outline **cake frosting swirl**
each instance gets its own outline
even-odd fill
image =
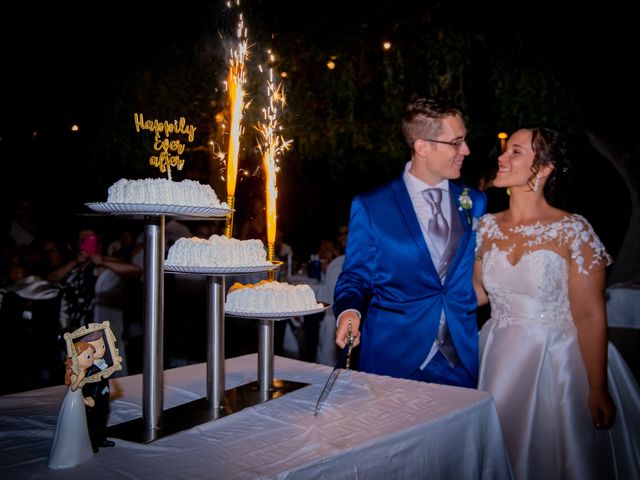
[[[261,240],[257,239],[240,240],[220,235],[213,235],[208,239],[196,237],[188,238],[179,238],[169,249],[165,264],[171,266],[202,267],[230,267],[253,266],[268,266],[273,264],[267,258],[267,253]]]
[[[225,307],[227,311],[243,313],[257,313],[300,312],[323,308],[322,304],[317,302],[313,291],[310,286],[305,284],[293,285],[281,282],[264,280],[254,284],[244,284],[236,283],[228,290]]]
[[[177,182],[161,178],[150,178],[137,180],[120,179],[109,187],[107,203],[149,204],[187,206],[214,208],[229,208],[227,204],[220,201],[211,186],[187,179]]]

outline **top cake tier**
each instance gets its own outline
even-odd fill
[[[211,187],[192,180],[185,180],[176,182],[165,179],[156,178],[154,179],[133,180],[121,179],[109,187],[107,203],[130,204],[171,205],[229,209],[228,204],[220,201]]]

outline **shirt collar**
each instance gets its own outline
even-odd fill
[[[445,179],[437,185],[432,186],[424,182],[413,175],[409,171],[413,162],[408,161],[405,166],[403,174],[403,178],[410,194],[415,193],[420,193],[425,190],[435,188],[439,188],[447,192],[449,191],[449,180]]]

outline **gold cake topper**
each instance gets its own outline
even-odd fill
[[[134,118],[136,131],[147,130],[155,133],[153,149],[160,154],[150,156],[149,163],[154,166],[159,168],[161,172],[167,172],[168,178],[171,181],[171,167],[175,167],[181,171],[184,165],[184,160],[179,157],[184,152],[186,145],[182,143],[179,139],[170,139],[170,134],[174,133],[187,135],[188,141],[193,143],[196,127],[192,125],[187,125],[184,117],[173,121],[145,120],[142,113],[134,113]],[[163,132],[165,137],[161,138]]]

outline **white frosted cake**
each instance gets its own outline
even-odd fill
[[[272,264],[267,259],[267,253],[261,240],[257,239],[240,240],[219,235],[212,235],[208,240],[196,237],[188,238],[180,238],[169,248],[166,265],[194,267],[230,267],[253,266],[268,266]]]
[[[237,282],[230,288],[226,298],[225,310],[243,313],[263,313],[296,312],[307,311],[322,308],[322,304],[317,302],[313,291],[310,286],[305,284],[295,285],[273,281],[264,280],[258,283],[244,285]]]
[[[164,205],[191,206],[213,208],[229,208],[226,203],[220,202],[214,191],[210,186],[188,179],[177,182],[159,178],[136,180],[120,179],[108,188],[107,203],[151,204]]]

